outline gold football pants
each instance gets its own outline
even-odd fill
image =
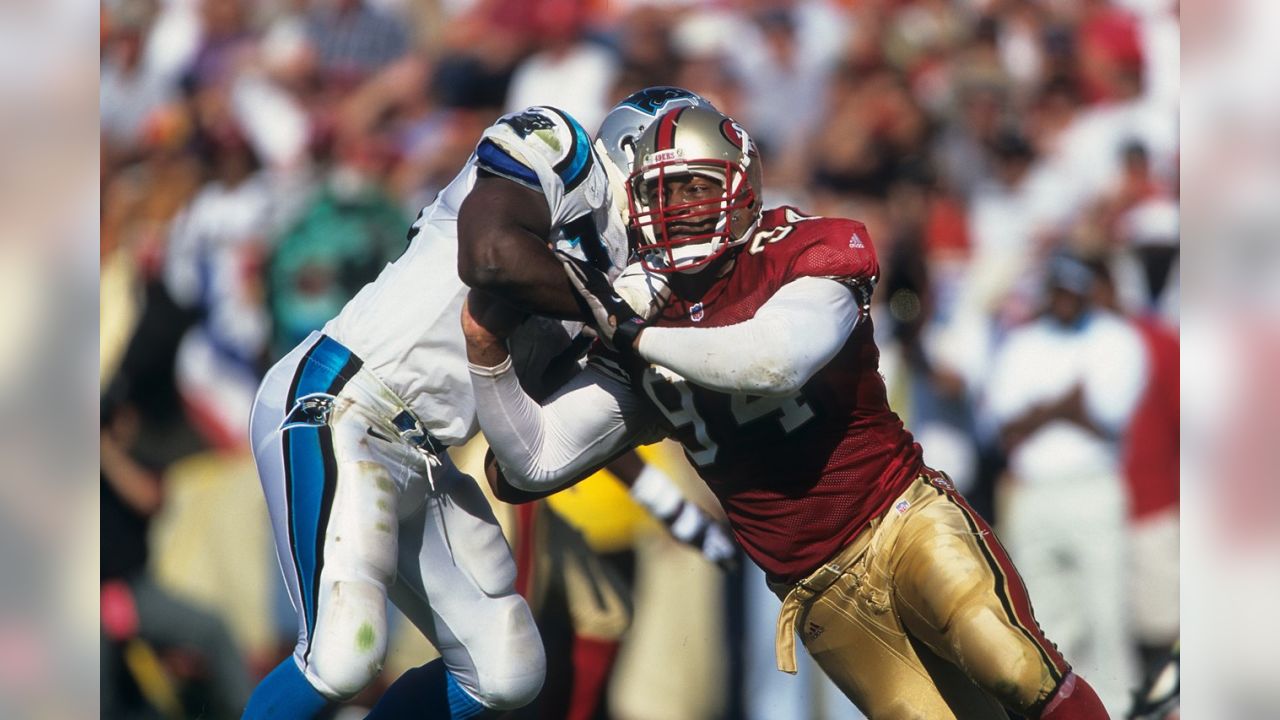
[[[1025,587],[990,527],[967,504],[944,476],[930,471],[919,478],[843,550],[812,575],[793,586],[774,587],[784,600],[778,624],[778,669],[794,673],[794,633],[799,633],[806,648],[834,683],[872,720],[1006,719],[1002,704],[1017,712],[1036,714],[1070,668],[1052,643],[1045,638],[1034,618]]]

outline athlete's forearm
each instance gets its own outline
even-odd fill
[[[648,327],[640,333],[637,349],[643,359],[676,372],[690,382],[721,392],[757,395],[788,395],[797,391],[840,350],[857,324],[861,311],[853,294],[837,281],[820,278],[801,278],[785,285],[750,319],[733,325],[710,328]]]
[[[545,199],[539,192],[503,178],[481,175],[459,209],[458,220],[458,276],[470,287],[488,292],[527,312],[565,319],[584,319],[563,267],[550,249],[551,220]]]
[[[462,310],[461,321],[468,361],[480,366],[491,367],[499,365],[510,356],[506,341],[522,318],[520,313],[488,293],[474,289],[469,291]]]
[[[636,400],[628,405],[628,391],[622,387],[607,387],[585,371],[572,379],[543,405],[536,403],[521,388],[509,358],[495,366],[470,365],[479,423],[510,484],[521,490],[539,492],[560,487],[590,474],[612,459],[622,450],[635,444],[647,425]]]
[[[545,245],[545,241],[531,236],[515,237],[510,234],[496,234],[478,239],[472,258],[465,265],[459,264],[462,278],[470,287],[486,291],[529,313],[563,319],[585,320],[561,263]]]

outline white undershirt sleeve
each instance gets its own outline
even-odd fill
[[[858,323],[861,313],[855,296],[849,287],[832,278],[803,277],[785,284],[748,320],[729,326],[680,328],[654,327],[643,329],[636,348],[643,359],[673,371],[693,383],[709,389],[728,393],[764,396],[783,396],[795,393],[839,352]]]
[[[508,481],[519,489],[536,492],[554,489],[592,473],[624,449],[650,441],[657,431],[656,416],[646,400],[636,395],[627,384],[589,366],[540,405],[523,392],[509,358],[494,368],[470,365],[479,423]]]

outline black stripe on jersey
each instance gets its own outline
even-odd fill
[[[422,220],[426,208],[424,206],[418,213],[415,219],[406,233],[406,244],[411,244],[415,237],[420,233],[421,227],[418,223]]]
[[[604,245],[593,219],[590,215],[583,215],[565,224],[562,228],[562,232],[566,239],[572,242],[576,241],[589,264],[602,272],[607,272],[612,266],[612,261]]]
[[[594,164],[594,151],[590,144],[590,140],[579,123],[557,108],[546,107],[557,114],[568,125],[571,143],[568,151],[559,163],[554,166],[554,170],[564,183],[566,195],[575,189],[589,176]],[[580,152],[585,154],[585,158],[577,172],[571,177],[565,177],[565,172],[571,172],[575,160]]]

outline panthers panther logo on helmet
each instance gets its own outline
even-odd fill
[[[679,107],[702,107],[714,110],[714,106],[703,97],[682,88],[670,86],[653,86],[636,92],[619,102],[603,120],[595,136],[607,157],[624,177],[633,170],[635,141],[656,118],[664,113]]]

